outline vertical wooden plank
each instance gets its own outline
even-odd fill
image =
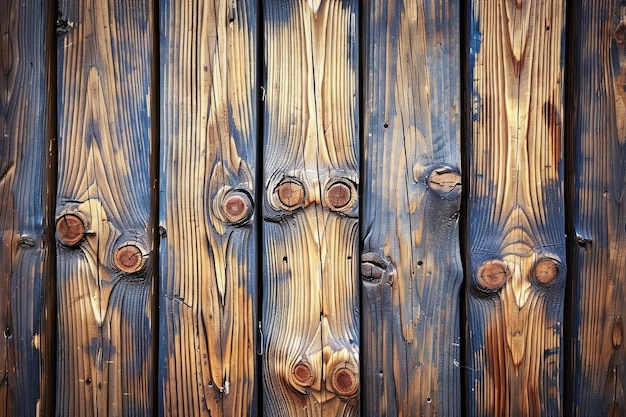
[[[562,74],[564,19],[563,1],[475,0],[470,3],[469,29],[468,104],[472,109],[468,142],[469,164],[468,237],[469,248],[467,292],[468,352],[467,395],[470,415],[517,415],[548,416],[562,414],[561,344],[565,270],[564,223],[562,181]]]
[[[2,238],[0,248],[0,417],[38,415],[46,395],[45,368],[50,356],[41,350],[45,328],[44,304],[47,297],[44,291],[50,271],[48,266],[50,237],[47,228],[47,167],[50,136],[48,128],[48,67],[49,51],[46,47],[48,18],[45,2],[33,1],[24,3],[16,1],[2,0],[0,19],[0,234]]]
[[[189,416],[242,416],[255,414],[255,376],[256,288],[253,216],[256,145],[256,8],[253,0],[177,1],[162,0],[160,4],[161,38],[161,163],[160,210],[161,250],[159,386],[159,414]]]
[[[264,275],[263,320],[264,347],[263,368],[265,414],[273,416],[308,416],[357,415],[359,411],[359,356],[358,291],[356,255],[358,239],[358,113],[356,93],[357,77],[357,1],[264,1],[265,35],[266,47],[264,161]]]
[[[56,218],[58,293],[58,344],[57,416],[145,416],[151,413],[149,386],[152,377],[151,330],[151,254],[153,250],[149,220],[151,213],[149,158],[151,147],[150,128],[151,3],[144,1],[91,0],[79,1],[64,0],[59,3],[58,36],[58,180]]]
[[[403,1],[369,0],[364,14],[366,39],[365,50],[365,159],[364,163],[363,230],[364,243],[361,264],[363,300],[363,385],[363,410],[365,415],[434,415],[455,416],[460,414],[460,288],[462,277],[458,231],[458,218],[461,198],[459,1]]]
[[[572,416],[603,415],[614,417],[626,415],[625,381],[626,373],[626,352],[623,341],[626,312],[626,60],[626,2],[617,0],[572,1],[571,39],[570,70],[568,74],[571,109],[569,122],[573,148],[570,154],[571,198],[571,220],[569,238],[571,244],[572,318],[571,363],[573,380],[567,385]]]

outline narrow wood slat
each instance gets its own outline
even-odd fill
[[[162,0],[160,4],[161,38],[161,112],[160,288],[159,414],[189,416],[243,416],[256,414],[255,389],[256,276],[255,272],[254,193],[256,146],[256,59],[256,8],[253,0],[177,1]]]
[[[572,134],[572,150],[570,154],[571,202],[571,220],[569,238],[571,244],[572,316],[571,362],[565,365],[571,367],[572,380],[568,388],[572,416],[603,415],[613,417],[626,415],[626,400],[624,379],[626,375],[626,352],[623,339],[626,312],[626,4],[617,0],[597,0],[588,2],[576,1],[571,3],[572,11],[571,52],[568,75],[571,109],[569,121]]]
[[[265,77],[264,188],[263,192],[264,274],[263,321],[264,347],[263,351],[264,411],[267,416],[310,416],[359,415],[359,336],[357,262],[356,255],[358,240],[358,182],[357,33],[357,2],[328,0],[292,1],[264,1],[266,72]]]
[[[468,325],[466,394],[469,404],[469,415],[517,415],[546,416],[562,414],[562,338],[565,271],[562,135],[562,69],[564,34],[564,6],[562,1],[512,0],[487,1],[475,0],[469,6],[469,30],[468,105],[471,109],[470,132],[467,146],[469,157],[468,243],[467,316]]]
[[[51,45],[47,45],[47,26],[49,22],[45,5],[38,1],[23,3],[0,0],[0,127],[0,394],[0,417],[33,416],[43,412],[42,406],[50,406],[46,369],[50,368],[53,351],[42,351],[46,341],[46,302],[50,299],[45,292],[49,275],[49,248],[50,236],[46,227],[47,215],[48,150],[50,142],[48,92],[48,63]]]
[[[403,1],[369,0],[364,11],[366,43],[362,47],[365,62],[364,75],[365,158],[362,182],[364,186],[361,270],[363,298],[363,346],[361,362],[363,377],[363,415],[433,415],[458,416],[461,412],[459,303],[462,273],[458,232],[458,221],[461,196],[459,3],[455,1]]]
[[[58,179],[56,220],[58,292],[58,367],[56,416],[145,416],[151,413],[150,387],[153,369],[151,349],[151,268],[152,238],[149,157],[151,149],[150,86],[152,28],[151,3],[144,1],[102,0],[66,1],[59,2],[59,18],[57,24],[58,84]]]

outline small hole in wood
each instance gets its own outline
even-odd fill
[[[87,379],[86,378],[85,383],[87,386],[91,385],[92,382],[91,379]]]

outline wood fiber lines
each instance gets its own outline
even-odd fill
[[[263,207],[264,259],[262,328],[265,340],[263,349],[264,413],[273,416],[351,416],[359,414],[359,338],[357,268],[358,224],[358,174],[357,41],[357,1],[323,1],[269,1],[264,3],[265,33],[265,107]]]
[[[159,413],[163,415],[200,416],[242,416],[255,414],[255,364],[256,300],[254,236],[254,185],[256,133],[256,13],[254,1],[165,1],[160,1],[161,59],[160,243],[160,296]]]
[[[626,4],[613,0],[587,2],[573,1],[573,22],[579,31],[572,31],[568,78],[572,106],[569,119],[573,150],[569,154],[569,175],[571,179],[571,221],[569,232],[572,291],[571,295],[572,335],[570,341],[571,362],[565,365],[571,367],[572,384],[568,389],[572,416],[603,415],[612,417],[624,416],[626,412],[625,380],[626,374],[626,352],[623,341],[626,310],[626,51]]]
[[[362,183],[364,184],[361,271],[363,302],[362,319],[364,337],[361,361],[363,384],[363,415],[437,415],[454,416],[460,414],[460,287],[462,279],[458,225],[461,196],[459,3],[442,1],[372,1],[366,2],[364,60],[364,136],[365,156]]]
[[[58,181],[56,215],[58,323],[57,416],[143,416],[151,414],[150,383],[153,370],[151,347],[151,254],[153,250],[151,228],[148,224],[151,213],[150,182],[151,122],[149,109],[152,35],[150,3],[139,1],[85,1],[60,1],[57,25],[58,93]]]
[[[466,389],[470,415],[523,415],[540,416],[560,415],[562,389],[561,348],[565,278],[564,209],[562,183],[562,72],[564,24],[563,2],[521,1],[488,1],[474,0],[469,9],[469,83],[470,127],[468,144],[469,180],[467,219],[469,252],[467,273],[468,369]]]

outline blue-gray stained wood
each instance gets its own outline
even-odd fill
[[[255,335],[257,331],[256,304],[256,269],[254,208],[257,124],[256,33],[257,9],[254,0],[218,1],[187,1],[163,0],[159,2],[160,22],[160,99],[159,108],[161,124],[160,153],[160,240],[159,303],[158,414],[188,416],[247,416],[256,414],[256,361]]]
[[[362,409],[364,415],[378,416],[389,415],[456,416],[461,414],[460,289],[462,278],[459,233],[459,212],[461,200],[460,95],[460,6],[458,1],[402,1],[371,0],[364,2],[363,87],[364,141],[362,221],[363,252],[361,256],[362,315]]]
[[[263,409],[266,416],[353,416],[359,414],[360,389],[358,364],[359,360],[358,223],[359,151],[357,85],[358,61],[358,2],[329,0],[291,1],[264,1],[265,63],[264,85],[265,113],[263,184],[263,286],[262,331],[264,336],[263,353]]]
[[[22,2],[0,1],[0,129],[0,397],[0,417],[34,416],[51,406],[52,397],[47,393],[54,384],[45,379],[56,350],[49,347],[51,313],[48,295],[45,291],[54,275],[50,269],[50,232],[46,226],[50,196],[48,192],[48,151],[51,143],[50,118],[49,64],[51,51],[47,28],[51,23],[45,2],[38,1]]]
[[[589,2],[575,1],[568,4],[572,9],[570,24],[575,30],[570,31],[571,54],[568,61],[569,133],[571,150],[568,154],[570,186],[569,203],[571,218],[568,231],[571,290],[570,307],[572,329],[568,340],[570,362],[565,364],[569,371],[566,397],[569,401],[567,414],[574,416],[602,415],[611,417],[626,416],[625,378],[626,374],[626,349],[624,345],[624,322],[626,311],[626,3],[615,0],[598,0]]]
[[[150,2],[118,0],[63,0],[58,3],[57,35],[58,137],[58,180],[55,222],[56,232],[58,325],[57,336],[56,416],[145,416],[152,414],[151,381],[153,377],[151,276],[153,251],[150,164],[152,118],[150,108],[152,49],[152,7]]]
[[[469,416],[562,416],[563,372],[563,307],[566,276],[563,177],[563,114],[564,6],[563,1],[473,0],[468,7],[468,65],[467,84],[468,132],[466,145],[468,162],[467,245],[466,284],[467,350],[466,354],[467,374],[465,388]]]

